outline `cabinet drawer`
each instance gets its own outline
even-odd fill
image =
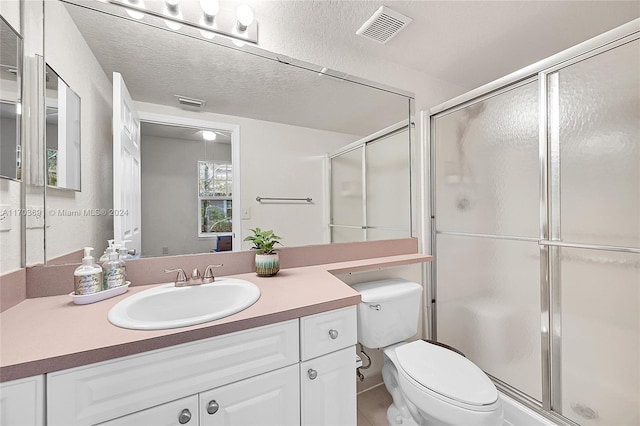
[[[96,424],[132,413],[259,374],[297,363],[299,358],[299,340],[298,319],[162,349],[53,373],[47,374],[47,421],[49,426],[60,425],[68,426]]]
[[[357,341],[357,325],[356,306],[350,307],[318,314],[301,318],[300,322],[301,344],[301,360],[307,360],[328,353],[351,346],[355,345]]]
[[[196,394],[192,396],[173,401],[154,407],[99,424],[99,426],[179,426],[183,425],[190,426],[199,426],[198,409],[198,398]]]

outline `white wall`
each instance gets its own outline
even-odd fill
[[[112,109],[112,85],[61,2],[49,2],[45,3],[46,26],[45,31],[45,60],[81,98],[81,192],[47,188],[47,198],[48,226],[46,231],[47,247],[47,258],[50,259],[79,249],[88,244],[96,248],[96,253],[101,253],[107,245],[106,240],[113,235],[113,220],[111,216],[61,216],[57,210],[62,209],[80,212],[84,209],[108,209],[112,207],[112,133],[111,129]]]
[[[283,245],[292,246],[315,244],[327,241],[326,225],[328,219],[324,217],[325,181],[324,155],[359,139],[361,135],[349,135],[238,117],[207,113],[195,113],[172,107],[136,102],[139,111],[149,112],[231,124],[240,125],[240,155],[241,209],[250,209],[250,219],[242,220],[240,234],[236,236],[236,242],[242,241],[251,228],[273,229],[282,239]],[[314,203],[278,204],[257,203],[256,196],[267,197],[311,197]],[[243,243],[243,249],[250,249],[250,243]]]
[[[210,142],[198,141],[175,139],[145,135],[143,130],[141,140],[142,233],[142,256],[163,256],[163,246],[168,249],[168,255],[208,252],[216,247],[216,238],[198,238],[198,174],[197,161],[231,161],[231,144]]]

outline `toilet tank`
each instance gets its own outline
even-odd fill
[[[358,306],[358,322],[357,326],[358,340],[362,345],[371,348],[382,348],[403,341],[416,334],[420,312],[422,285],[402,279],[387,279],[385,280],[359,283],[351,286],[361,294],[361,302]]]

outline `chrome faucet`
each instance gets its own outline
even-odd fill
[[[215,264],[213,265],[209,265],[206,267],[204,277],[200,273],[200,271],[196,268],[192,271],[191,276],[187,279],[186,274],[183,269],[179,268],[175,269],[165,269],[165,273],[177,272],[177,276],[174,284],[176,287],[180,287],[197,285],[210,283],[216,281],[211,268],[220,267],[224,264]]]

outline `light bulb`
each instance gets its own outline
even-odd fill
[[[217,136],[215,132],[206,130],[202,132],[202,136],[205,141],[215,141]]]
[[[205,15],[209,17],[213,17],[214,16],[218,13],[219,9],[219,1],[217,0],[201,0],[200,3],[201,8]]]
[[[238,7],[236,14],[238,22],[237,27],[240,32],[246,31],[247,27],[253,23],[254,19],[254,15],[252,9],[248,5],[244,4]]]

